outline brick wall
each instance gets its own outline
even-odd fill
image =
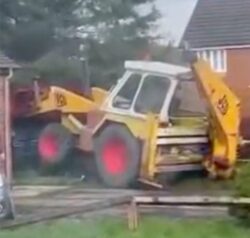
[[[250,48],[248,49],[234,49],[228,50],[227,55],[228,71],[226,76],[226,80],[228,84],[233,90],[241,100],[241,113],[242,119],[241,128],[241,132],[244,137],[250,139],[250,88],[247,87],[250,86]]]

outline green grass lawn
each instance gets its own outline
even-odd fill
[[[162,217],[145,217],[141,221],[139,229],[133,232],[128,230],[127,226],[126,219],[116,219],[112,218],[93,220],[64,220],[50,224],[36,225],[12,231],[4,231],[0,232],[0,238],[77,238],[155,238],[222,238],[250,238],[250,228],[243,227],[236,223],[236,221],[230,220],[185,220],[174,219],[170,220]]]

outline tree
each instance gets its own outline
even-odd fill
[[[120,73],[125,60],[139,58],[143,53],[148,51],[149,46],[154,39],[154,35],[151,29],[156,28],[155,21],[159,15],[153,4],[153,0],[140,0],[135,1],[129,0],[108,0],[104,1],[100,0],[95,0],[91,1],[87,1],[85,7],[87,10],[90,17],[89,19],[92,24],[92,28],[89,26],[81,28],[84,33],[87,29],[92,29],[92,34],[88,34],[87,40],[83,43],[87,44],[89,61],[91,68],[92,75],[91,79],[92,83],[109,87],[118,79]]]
[[[80,22],[76,10],[81,6],[82,2],[81,0],[52,0],[54,1],[46,0],[0,0],[0,47],[11,57],[18,60],[27,61],[31,61],[38,58],[56,45],[62,38],[62,33],[65,33],[65,29],[76,29]]]
[[[65,63],[69,57],[83,57],[88,58],[92,75],[91,79],[94,84],[110,86],[117,78],[123,63],[127,59],[135,59],[145,51],[147,51],[150,41],[154,39],[154,35],[152,29],[155,28],[155,21],[158,17],[158,13],[154,7],[154,0],[52,0],[0,0],[0,47],[11,57],[17,60],[27,62],[32,62],[37,60],[52,51],[60,51],[59,48],[63,49],[67,49],[67,55],[64,51]],[[79,52],[79,45],[84,45],[85,51]],[[63,57],[61,53],[57,57]],[[38,65],[36,61],[36,69]]]

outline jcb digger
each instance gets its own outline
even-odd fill
[[[193,63],[191,67],[183,67],[159,62],[139,61],[125,61],[125,72],[114,87],[108,92],[99,88],[92,88],[89,97],[80,95],[59,87],[52,86],[45,92],[39,89],[38,83],[34,88],[34,99],[30,113],[25,117],[32,117],[52,111],[59,111],[61,116],[60,123],[49,124],[40,135],[38,145],[42,160],[46,163],[56,163],[65,157],[68,150],[74,146],[86,151],[93,151],[99,176],[106,185],[113,187],[126,187],[138,180],[157,185],[157,175],[168,173],[205,169],[212,178],[229,178],[234,174],[237,157],[237,152],[240,141],[239,127],[240,123],[240,104],[239,100],[224,82],[222,76],[214,72],[206,62],[200,60]],[[189,91],[185,99],[181,100],[183,93],[190,83],[194,83],[205,102],[204,106],[204,113],[196,113],[194,104],[188,105],[188,101],[196,91]],[[78,114],[85,114],[85,119],[80,118]]]

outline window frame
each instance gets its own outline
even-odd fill
[[[225,49],[216,49],[208,50],[205,49],[201,50],[197,50],[196,53],[198,58],[206,61],[209,62],[209,63],[211,67],[215,72],[222,73],[226,73],[227,71],[227,50]]]
[[[119,79],[117,85],[114,89],[110,94],[110,95],[107,99],[107,109],[106,111],[118,114],[127,115],[132,115],[136,117],[144,118],[145,116],[145,115],[137,113],[132,110],[133,108],[134,102],[136,98],[143,81],[143,77],[145,77],[145,73],[144,73],[137,71],[133,71],[127,70],[121,79]],[[141,74],[142,76],[142,77],[137,90],[134,97],[133,101],[129,109],[125,109],[119,108],[113,106],[113,101],[120,91],[121,89],[126,83],[129,78],[132,74]]]
[[[166,92],[168,93],[170,91],[171,85],[171,79],[169,77],[165,76],[161,76],[153,74],[146,74],[148,75],[144,75],[146,76],[142,78],[141,84],[134,101],[133,105],[133,109],[135,113],[137,113],[145,115],[145,113],[141,113],[136,110],[135,109],[136,102],[138,101],[138,98],[141,92],[142,92],[142,88],[145,82],[146,79],[147,81],[147,77],[153,76],[151,77],[157,77],[168,80],[169,82],[168,88]],[[161,108],[159,114],[161,114],[162,109],[164,105],[167,95],[165,94],[164,100],[162,102]],[[159,79],[154,79],[157,80],[161,80]],[[149,80],[152,81],[152,80],[153,79]]]
[[[169,119],[169,111],[170,105],[178,83],[176,79],[172,76],[156,73],[145,72],[133,70],[127,70],[123,76],[123,77],[119,79],[117,84],[111,92],[109,96],[104,103],[102,108],[107,112],[118,114],[126,116],[130,116],[138,118],[145,119],[147,115],[139,113],[138,113],[134,111],[134,105],[142,86],[145,77],[149,75],[152,75],[162,77],[167,77],[170,81],[170,86],[166,96],[160,113],[159,116],[160,121],[168,121]],[[141,81],[139,85],[132,104],[131,105],[130,109],[120,109],[112,106],[114,99],[126,82],[131,75],[136,73],[142,75],[142,77]]]
[[[134,101],[135,98],[138,93],[138,89],[139,89],[141,84],[143,80],[143,75],[140,73],[133,73],[129,75],[126,79],[122,86],[117,92],[114,96],[112,100],[112,107],[114,108],[126,110],[130,110],[131,107],[133,107]],[[125,109],[127,108],[122,108],[115,105],[115,101],[116,99],[129,81],[132,76],[135,76],[133,75],[137,75],[141,78],[139,78],[139,82],[135,91],[132,97],[131,98],[130,104],[129,108]],[[134,80],[133,78],[132,80]]]

